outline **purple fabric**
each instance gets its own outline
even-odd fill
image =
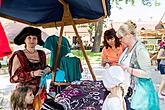
[[[102,81],[90,81],[86,80],[84,81],[80,81],[82,82],[78,85],[72,85],[68,87],[60,93],[57,97],[57,101],[60,103],[62,103],[67,110],[101,110],[102,108],[103,103],[108,93],[108,92],[104,86]]]

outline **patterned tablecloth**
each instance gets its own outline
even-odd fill
[[[56,100],[64,106],[66,110],[101,110],[103,103],[108,93],[108,92],[105,88],[102,81],[92,81],[87,80],[83,81],[80,81],[75,83],[68,87],[59,94],[57,96]]]

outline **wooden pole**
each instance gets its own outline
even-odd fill
[[[78,41],[80,45],[81,49],[86,61],[91,74],[94,81],[96,81],[96,77],[95,77],[94,73],[90,64],[90,62],[86,54],[84,47],[82,43],[82,41],[80,37],[76,28],[75,24],[72,24],[73,28],[78,39]]]
[[[165,11],[161,18],[159,22],[159,24],[165,15]]]
[[[105,16],[107,16],[107,10],[106,7],[107,9],[106,4],[106,0],[102,0],[102,3],[104,11]]]
[[[61,26],[60,34],[58,42],[57,50],[56,55],[54,61],[54,66],[52,78],[52,81],[54,81],[54,76],[56,76],[56,72],[58,60],[60,51],[61,44],[62,40],[62,36],[64,28],[64,24],[63,26]]]
[[[63,4],[64,7],[64,11],[62,21],[63,21],[65,26],[65,22],[67,25],[68,22],[72,25],[76,35],[78,39],[78,41],[80,45],[81,49],[86,61],[91,74],[94,81],[96,81],[96,78],[94,74],[91,66],[85,51],[84,47],[82,43],[82,41],[79,35],[74,22],[71,14],[69,9],[69,5],[68,4],[63,1],[65,0],[59,0],[60,3]]]

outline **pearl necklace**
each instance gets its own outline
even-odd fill
[[[29,54],[33,54],[37,51],[35,50],[32,52],[27,49],[25,49]]]

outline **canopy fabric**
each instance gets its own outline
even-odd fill
[[[0,58],[1,58],[5,56],[7,56],[12,53],[11,49],[10,49],[8,41],[5,33],[3,28],[1,24],[1,21],[0,24]]]
[[[13,19],[19,21],[29,24],[38,25],[46,24],[47,23],[58,22],[62,20],[63,14],[64,9],[62,4],[57,0],[2,0],[2,3],[0,9],[0,16],[7,18]],[[74,20],[75,19],[79,19],[84,18],[89,20],[93,20],[98,19],[104,16],[110,15],[110,0],[64,0],[68,5],[69,3],[69,9]],[[107,11],[105,14],[105,7]],[[105,6],[104,7],[103,1],[105,4]]]
[[[15,36],[19,34],[23,28],[28,27],[26,26],[30,26],[22,23],[16,22],[8,22],[10,23],[6,23],[3,27],[4,29],[9,42],[11,43],[15,42],[14,41]],[[41,37],[43,41],[45,41],[49,35],[45,32],[43,30],[41,33]]]
[[[110,15],[110,8],[111,8],[110,4],[110,0],[2,0],[2,3],[0,9],[0,16],[3,17],[18,21],[23,23],[30,24],[36,26],[48,27],[61,26],[60,35],[58,44],[56,57],[54,67],[54,73],[55,75],[57,64],[57,60],[59,55],[59,51],[62,39],[62,35],[64,27],[64,26],[68,25],[72,25],[76,35],[78,37],[78,41],[82,50],[83,54],[85,58],[91,74],[94,80],[96,80],[96,78],[92,70],[92,68],[89,61],[84,48],[82,42],[75,25],[78,24],[86,23],[95,21],[99,19],[101,19]]]

